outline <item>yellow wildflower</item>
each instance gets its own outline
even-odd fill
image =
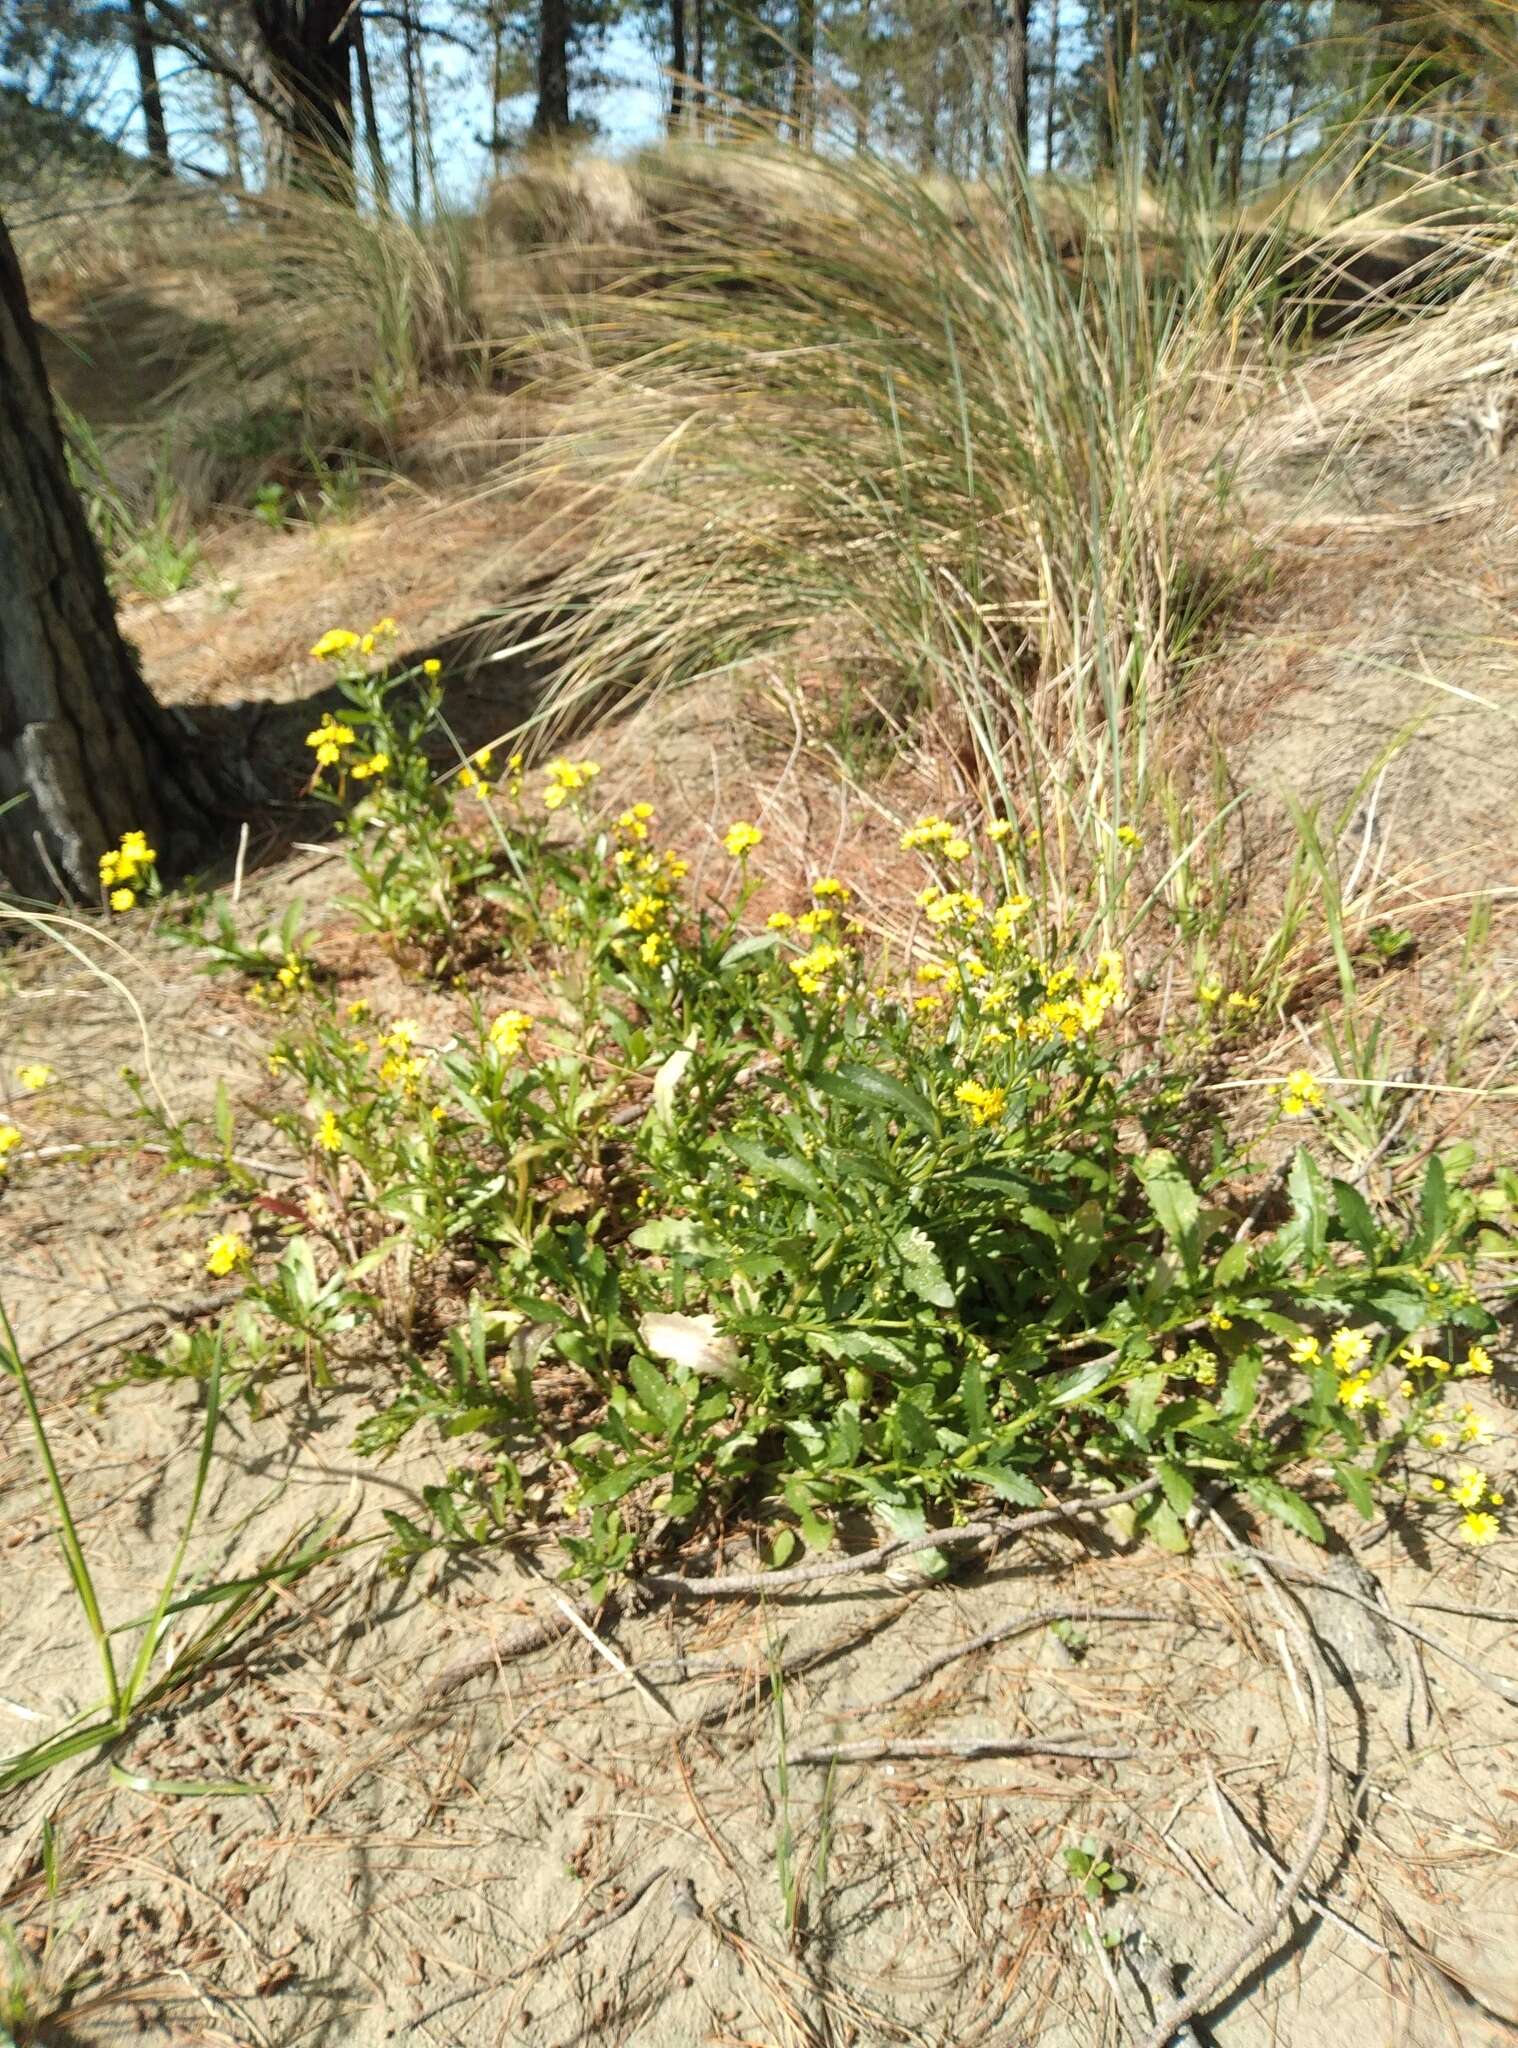
[[[980,1128],[997,1121],[1004,1115],[1007,1101],[1006,1090],[999,1086],[988,1087],[973,1080],[961,1084],[955,1091],[956,1100],[966,1108],[973,1126]]]
[[[819,992],[823,979],[841,963],[843,956],[838,948],[824,941],[817,944],[805,955],[788,963],[788,967],[803,994],[811,996]]]
[[[1479,1343],[1472,1343],[1469,1348],[1466,1359],[1459,1372],[1459,1377],[1476,1376],[1490,1376],[1493,1370],[1493,1361],[1487,1349]]]
[[[1320,1363],[1322,1355],[1321,1346],[1316,1336],[1306,1335],[1292,1342],[1288,1354],[1291,1361],[1301,1367]]]
[[[831,899],[849,901],[852,897],[852,890],[840,880],[830,877],[823,877],[814,882],[811,887],[811,895],[818,900]]]
[[[1232,1319],[1220,1309],[1215,1307],[1210,1312],[1207,1319],[1209,1327],[1215,1330],[1225,1332],[1232,1329],[1233,1325]]]
[[[639,957],[645,965],[656,967],[661,964],[666,941],[661,933],[651,932],[643,941],[639,948]]]
[[[1277,1090],[1282,1111],[1287,1117],[1296,1117],[1321,1107],[1324,1099],[1321,1087],[1309,1070],[1299,1068],[1291,1072]]]
[[[795,918],[795,928],[806,936],[814,936],[835,921],[835,913],[824,906],[817,906]]]
[[[544,808],[554,812],[573,796],[585,789],[600,772],[599,764],[591,761],[572,762],[560,757],[548,763],[546,772],[549,778],[543,792]]]
[[[1462,1507],[1469,1509],[1480,1506],[1486,1492],[1486,1475],[1476,1466],[1466,1466],[1462,1470],[1457,1482],[1451,1489],[1452,1498]]]
[[[1352,1410],[1360,1410],[1374,1403],[1369,1390],[1372,1374],[1367,1370],[1340,1378],[1336,1397],[1342,1406]]]
[[[945,858],[956,862],[968,858],[971,850],[969,842],[961,836],[955,836],[943,841],[942,850]]]
[[[1198,985],[1197,992],[1198,1001],[1204,1005],[1214,1005],[1222,1001],[1223,993],[1221,983],[1214,978],[1208,978]]]
[[[1471,1511],[1463,1515],[1457,1534],[1460,1541],[1471,1547],[1484,1547],[1495,1541],[1500,1534],[1501,1527],[1498,1517],[1490,1513]]]
[[[319,1121],[316,1133],[316,1143],[323,1150],[329,1153],[336,1153],[342,1151],[344,1140],[340,1125],[334,1112],[328,1108],[322,1115]]]
[[[655,814],[653,805],[641,801],[625,810],[616,819],[617,830],[632,840],[640,843],[648,838],[648,824]]]
[[[390,756],[385,751],[380,751],[353,765],[350,771],[354,779],[360,781],[381,776],[388,771],[391,764]]]
[[[1334,1368],[1341,1373],[1345,1373],[1360,1365],[1369,1355],[1371,1347],[1369,1338],[1364,1332],[1341,1328],[1333,1333],[1330,1340],[1330,1354]]]
[[[248,1261],[249,1251],[246,1241],[237,1233],[223,1232],[212,1236],[206,1246],[205,1268],[212,1274],[219,1277],[225,1276]]]
[[[335,656],[349,652],[361,645],[360,636],[349,629],[333,628],[324,632],[310,650],[310,657],[319,661],[325,661]]]
[[[1227,1009],[1237,1014],[1252,1013],[1260,1008],[1260,998],[1235,989],[1227,997]]]
[[[759,828],[747,820],[739,820],[731,824],[723,837],[722,844],[729,855],[736,859],[743,859],[762,843],[763,835]]]
[[[533,1021],[529,1015],[514,1009],[508,1009],[495,1016],[488,1027],[487,1037],[490,1047],[504,1058],[515,1058],[521,1051],[531,1032]]]
[[[0,1123],[0,1172],[7,1170],[8,1155],[19,1148],[24,1141],[21,1131],[12,1124]]]
[[[46,1063],[34,1062],[17,1067],[16,1077],[21,1087],[29,1092],[37,1092],[47,1087],[55,1078],[54,1069]]]
[[[642,933],[650,932],[666,909],[663,899],[655,895],[644,893],[634,898],[624,910],[624,921],[630,930]]]
[[[133,890],[124,887],[111,890],[108,900],[110,909],[117,913],[124,913],[134,908],[137,899]]]
[[[1117,830],[1116,837],[1119,844],[1132,851],[1142,851],[1144,842],[1141,834],[1132,825],[1122,825]]]
[[[987,828],[987,835],[993,843],[1001,844],[1014,835],[1017,829],[1015,821],[1004,819],[991,822]]]
[[[441,673],[442,665],[440,660],[435,658],[429,658],[422,663],[423,674],[429,677],[435,677]]]
[[[778,931],[789,929],[795,925],[795,918],[788,912],[781,910],[771,914],[766,921],[768,929]]]

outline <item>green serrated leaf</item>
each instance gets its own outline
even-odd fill
[[[931,1305],[947,1309],[956,1306],[956,1296],[946,1274],[937,1249],[922,1229],[912,1226],[898,1233],[893,1248],[901,1262],[906,1283],[919,1298]]]
[[[815,1076],[813,1083],[821,1093],[854,1106],[892,1113],[915,1125],[929,1136],[936,1136],[940,1123],[931,1105],[920,1092],[886,1072],[856,1063],[843,1063],[834,1071]]]

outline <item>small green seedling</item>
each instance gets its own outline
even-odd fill
[[[1061,1853],[1068,1875],[1078,1884],[1087,1899],[1100,1903],[1105,1895],[1114,1895],[1129,1888],[1130,1879],[1103,1856],[1099,1844],[1088,1836],[1079,1847],[1067,1847]]]

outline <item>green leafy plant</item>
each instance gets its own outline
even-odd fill
[[[1130,1888],[1131,1879],[1108,1860],[1094,1838],[1086,1837],[1079,1846],[1067,1847],[1061,1851],[1061,1858],[1069,1876],[1080,1888],[1084,1898],[1098,1904]]]

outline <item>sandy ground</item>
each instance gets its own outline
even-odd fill
[[[280,1592],[255,1630],[114,1745],[0,1799],[0,1922],[15,1928],[51,2042],[339,2043],[695,2045],[1088,2048],[1144,2039],[1153,2015],[1127,1956],[1136,1930],[1184,1986],[1235,1946],[1328,1802],[1308,1885],[1265,1962],[1208,2017],[1216,2048],[1518,2043],[1517,1542],[1472,1557],[1410,1526],[1342,1524],[1333,1549],[1372,1571],[1393,1607],[1478,1668],[1371,1623],[1343,1597],[1272,1593],[1208,1527],[1187,1559],[1136,1549],[1106,1520],[1041,1534],[937,1584],[913,1568],[764,1600],[625,1599],[588,1641],[555,1606],[552,1552],[532,1542],[389,1576],[374,1538],[383,1506],[411,1507],[450,1454],[419,1432],[402,1458],[375,1467],[350,1447],[384,1374],[359,1346],[328,1390],[287,1378],[226,1412],[187,1569],[197,1583],[249,1571],[316,1527],[349,1549]],[[86,1163],[60,1150],[0,1191],[0,1271],[109,1619],[126,1622],[150,1609],[186,1511],[200,1437],[199,1395],[182,1381],[95,1391],[182,1324],[208,1231],[232,1219],[121,1139],[119,1065],[143,1059],[120,995],[44,954],[10,962],[0,1023],[0,1104],[18,1059],[50,1059],[59,1087],[27,1105],[29,1140],[106,1145]],[[1379,742],[1424,715],[1359,824],[1389,871],[1454,862],[1466,887],[1511,885],[1518,782],[1510,640],[1518,567],[1510,473],[1498,464],[1480,486],[1500,504],[1404,533],[1319,504],[1284,546],[1282,579],[1239,641],[1236,708],[1251,780],[1348,801]],[[489,508],[417,504],[322,532],[228,537],[197,588],[128,614],[156,689],[188,707],[268,706],[300,724],[321,683],[303,653],[320,628],[395,613],[415,650],[451,649],[502,578],[499,524]],[[13,1387],[0,1389],[0,1754],[21,1749],[97,1697],[98,1681]],[[260,1095],[266,1017],[150,937],[111,964],[140,1006],[158,1083],[178,1109],[206,1113],[219,1078],[243,1117]],[[755,740],[719,701],[640,720],[614,740],[608,780],[709,817],[776,767],[784,737]],[[297,806],[258,842],[254,899],[328,901],[337,879]],[[792,782],[777,803],[792,844],[826,866],[857,827],[837,804]],[[482,739],[510,720],[522,678],[496,664],[468,677],[460,730]],[[1083,1898],[1060,1853],[1090,1838],[1128,1883],[1096,1904]],[[1010,1744],[1008,1755],[909,1754],[827,1764],[840,1743]],[[1498,1470],[1514,1463],[1511,1358],[1488,1391]],[[1022,1615],[1028,1626],[927,1674],[924,1664]],[[1273,1527],[1257,1539],[1320,1570],[1326,1560]],[[1326,1698],[1326,1758],[1313,1724],[1313,1669]]]

